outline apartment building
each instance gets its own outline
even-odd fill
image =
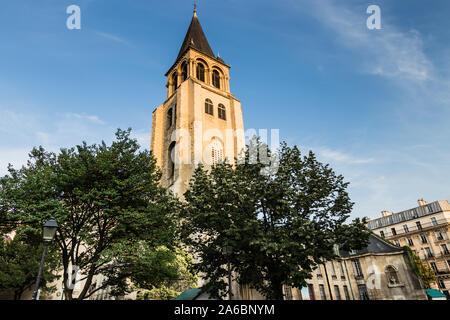
[[[374,233],[392,242],[398,246],[408,246],[425,262],[435,271],[437,278],[436,288],[440,290],[449,297],[450,283],[450,246],[449,233],[450,211],[450,203],[446,200],[442,200],[429,203],[419,198],[417,207],[396,213],[392,213],[388,211],[382,211],[382,217],[375,219],[369,221],[367,225]]]

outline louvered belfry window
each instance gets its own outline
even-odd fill
[[[196,70],[197,75],[197,79],[203,82],[205,82],[205,68],[203,64],[198,62]]]
[[[217,70],[213,70],[212,77],[212,82],[213,86],[219,89],[220,89],[220,75],[218,71]]]

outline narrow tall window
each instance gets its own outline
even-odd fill
[[[350,296],[349,293],[348,288],[345,284],[343,287],[346,300],[350,300]]]
[[[226,110],[224,105],[223,104],[219,104],[218,107],[218,117],[221,119],[226,120]]]
[[[213,115],[213,104],[211,100],[210,99],[206,99],[205,102],[205,113],[212,115]]]
[[[341,279],[345,279],[345,274],[343,266],[342,261],[339,261],[339,266]]]
[[[394,237],[397,233],[396,234],[396,229],[395,228],[391,228],[392,235],[394,235]]]
[[[380,231],[381,238],[382,236],[384,239],[385,236],[384,231]]]
[[[323,284],[319,284],[319,289],[321,297],[321,300],[326,300],[326,298],[325,289]]]
[[[426,236],[423,234],[420,235],[423,245],[424,244],[428,242]]]
[[[362,284],[361,284],[357,286],[359,287],[358,288],[360,300],[369,300],[369,296],[368,294],[366,285]]]
[[[197,79],[203,82],[205,82],[205,68],[203,64],[201,63],[197,63],[196,74],[197,75]]]
[[[442,240],[444,239],[442,234],[440,230],[436,231],[435,235],[436,234],[437,241],[438,240]]]
[[[435,263],[436,262],[431,262],[430,264],[432,268],[435,272],[436,274],[440,272],[439,271]]]
[[[341,297],[339,287],[338,285],[334,285],[335,296],[336,300],[341,300]]]
[[[443,254],[446,255],[450,254],[449,250],[446,244],[442,244],[441,246],[443,251]]]
[[[426,254],[428,258],[432,258],[433,256],[433,254],[430,248],[428,246],[426,249],[425,247]]]
[[[354,269],[355,277],[358,278],[363,278],[363,274],[360,262],[358,261],[360,260],[352,260],[353,267]]]
[[[437,226],[438,225],[437,221],[435,217],[432,217],[431,219],[433,226]]]
[[[285,290],[284,297],[285,297],[284,300],[292,300],[293,296],[292,295],[292,288],[289,286],[284,286],[284,292]]]
[[[330,273],[332,277],[332,278],[336,278],[336,274],[334,265],[332,261],[330,261]]]
[[[168,129],[172,126],[173,114],[173,110],[174,109],[170,108],[167,113],[167,119],[166,117],[167,125],[167,129]]]
[[[169,179],[173,179],[174,178],[175,168],[175,142],[172,142],[169,147],[168,152],[168,175]]]
[[[417,221],[416,224],[418,230],[422,230],[421,222],[419,221]]]
[[[413,246],[414,244],[412,239],[411,238],[407,238],[409,246]]]
[[[212,82],[213,86],[220,89],[220,75],[218,71],[217,70],[213,70],[212,77]]]
[[[175,92],[178,87],[178,76],[177,72],[174,72],[172,76],[172,93]]]
[[[308,284],[308,292],[310,300],[315,300],[315,297],[313,284]]]
[[[173,109],[173,123],[171,124],[176,125],[177,117],[177,106],[178,105],[174,104]]]
[[[186,62],[183,62],[181,66],[181,82],[184,82],[187,78],[187,66]]]
[[[403,228],[406,234],[407,232],[408,234],[409,230],[407,225],[403,225]]]

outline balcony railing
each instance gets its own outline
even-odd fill
[[[423,223],[419,226],[411,224],[411,220],[409,226],[406,222],[403,224],[408,226],[406,231],[400,223],[396,224],[395,233],[391,231],[384,231],[384,237],[388,239],[399,237],[402,237],[408,234],[413,234],[419,232],[423,232],[435,228],[444,226],[449,224],[449,221],[445,219],[441,219],[436,221],[436,223],[430,222]],[[378,234],[380,234],[379,228],[378,230],[373,230]],[[449,240],[444,238],[443,238],[443,240]],[[389,229],[389,226],[385,227]]]
[[[442,251],[435,253],[431,253],[431,255],[426,253],[424,253],[424,259],[428,260],[433,259],[446,258],[450,258],[450,252],[447,252]],[[419,255],[419,257],[423,258]]]

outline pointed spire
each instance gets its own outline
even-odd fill
[[[178,60],[186,51],[190,47],[191,47],[213,58],[216,58],[210,46],[201,26],[196,13],[196,6],[194,3],[194,14],[191,21],[190,25],[183,42],[176,60]]]

